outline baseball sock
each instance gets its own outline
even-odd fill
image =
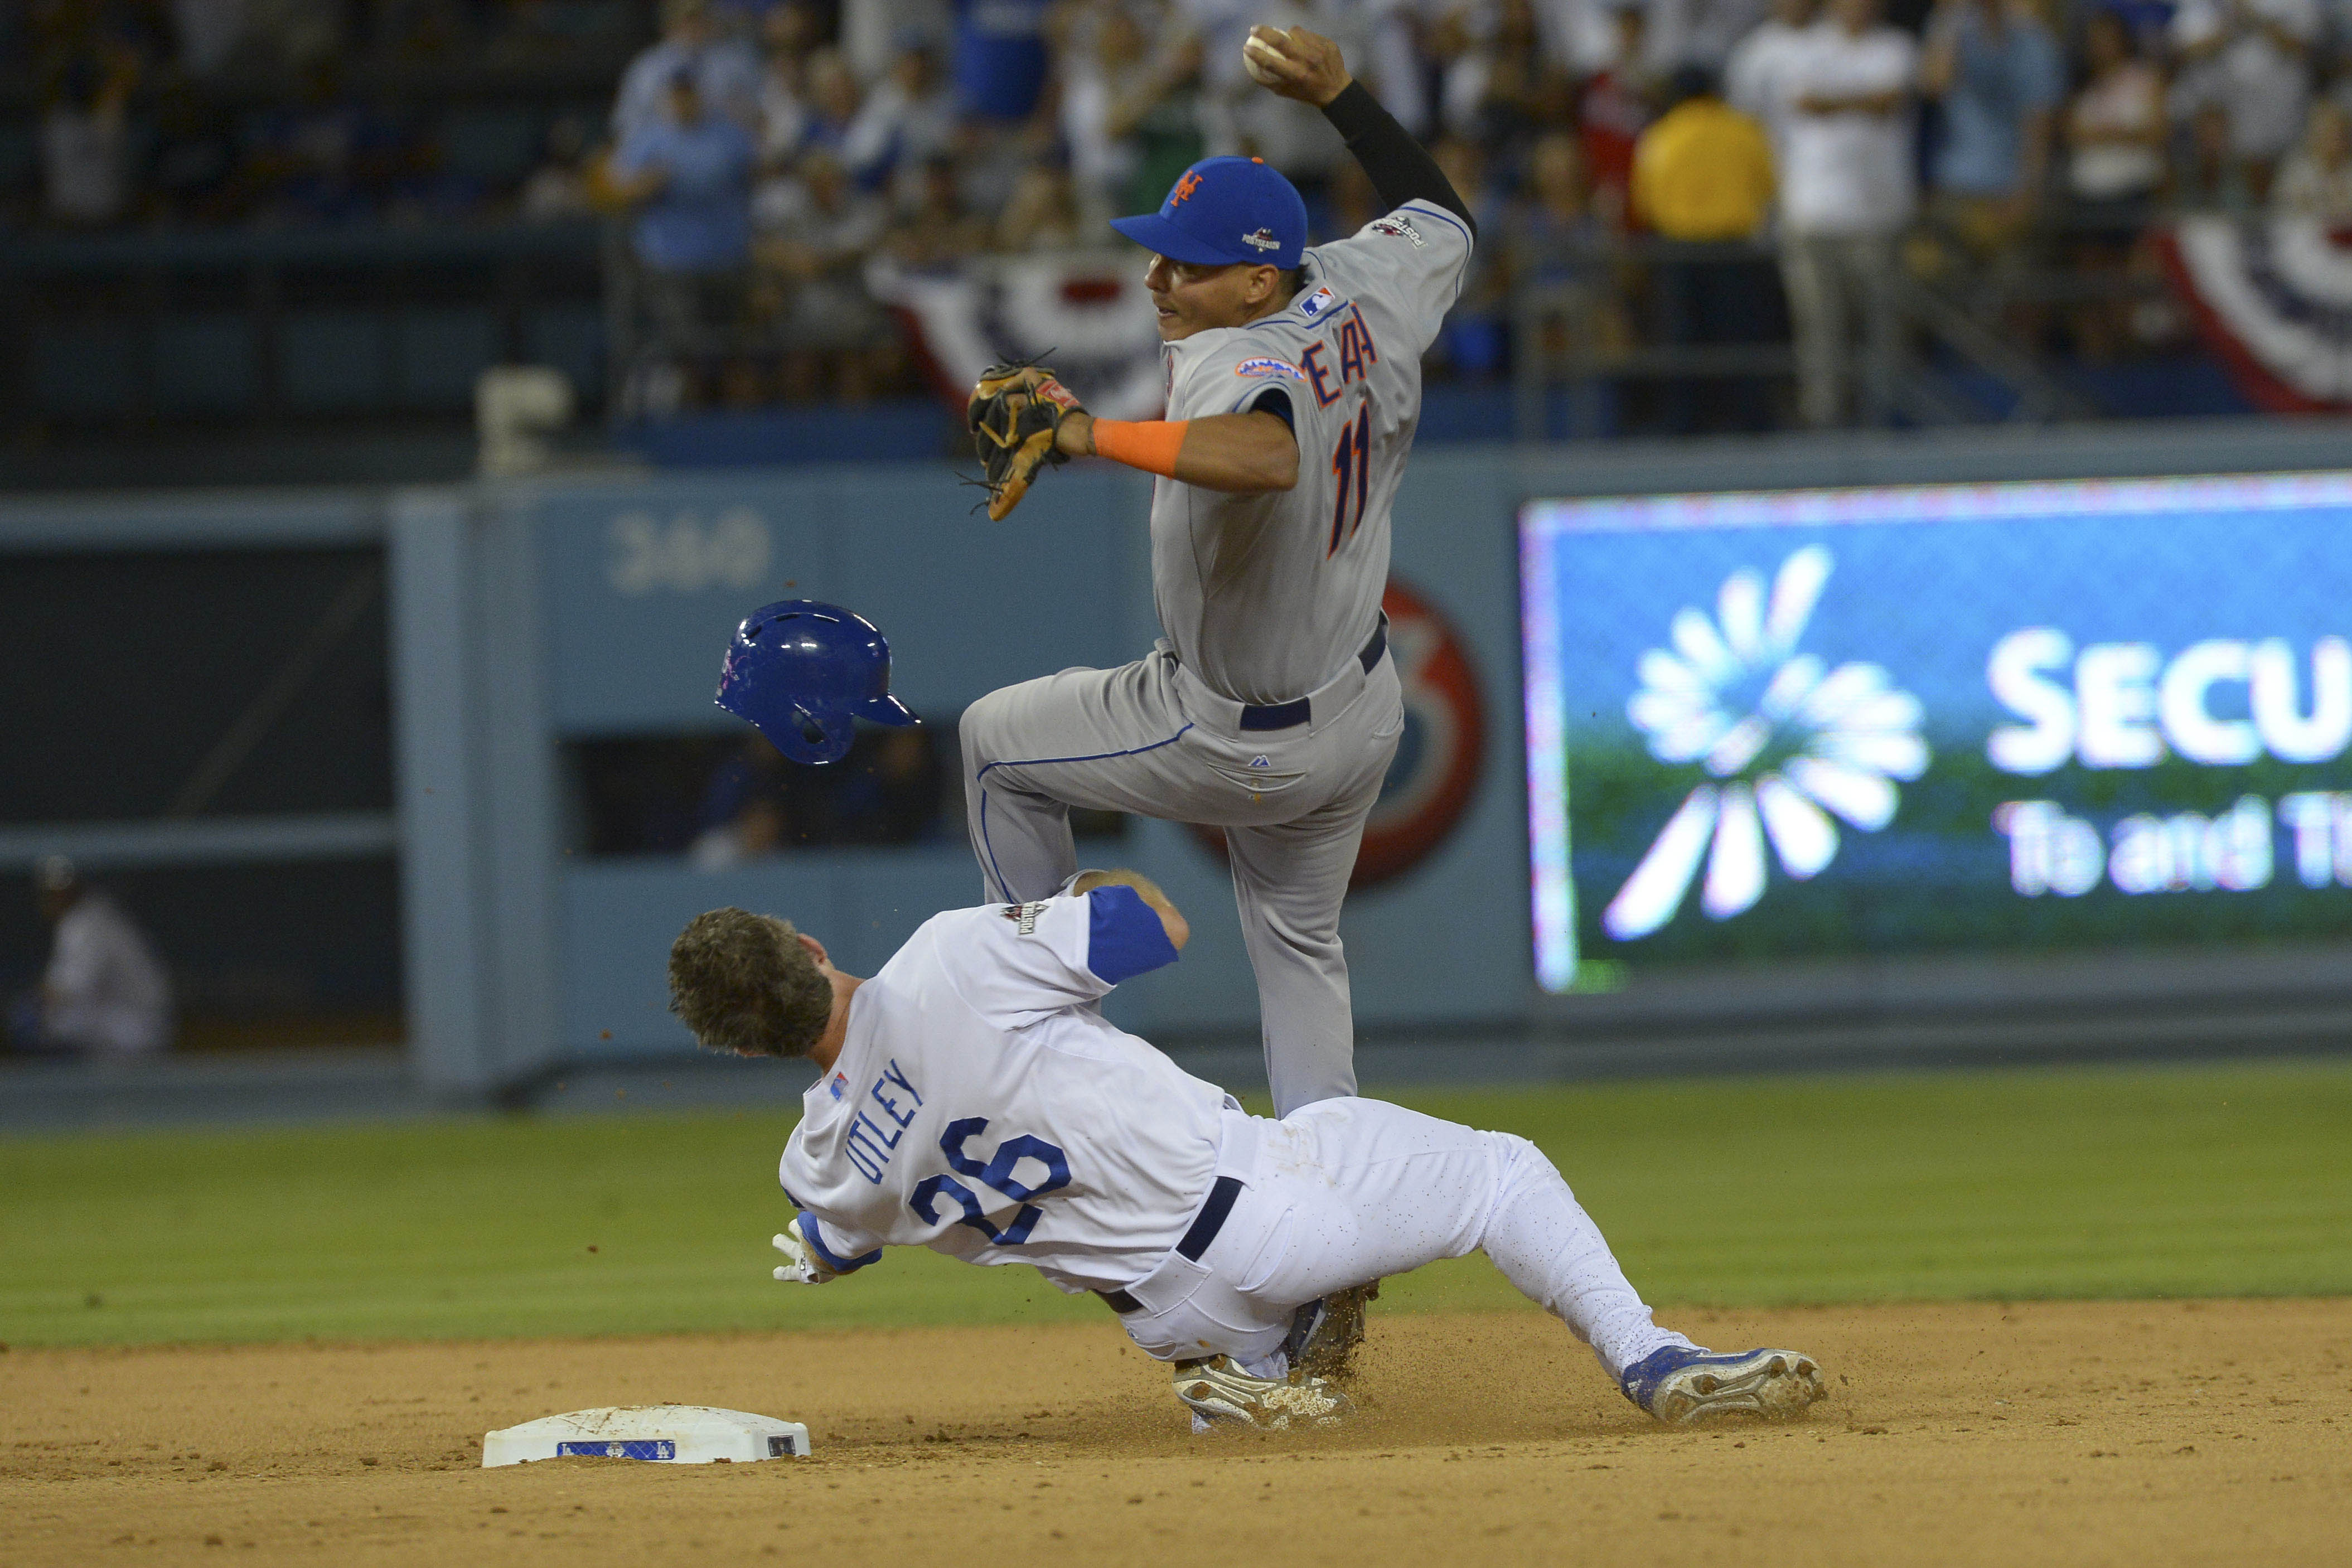
[[[1557,1316],[1591,1346],[1612,1378],[1660,1348],[1692,1344],[1685,1336],[1655,1326],[1649,1308],[1625,1277],[1598,1227],[1578,1204],[1563,1177],[1538,1148],[1513,1134],[1488,1134],[1501,1142],[1506,1166],[1480,1246],[1515,1287]]]

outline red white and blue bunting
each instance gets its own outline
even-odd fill
[[[2223,359],[2248,400],[2271,412],[2315,412],[2352,406],[2352,230],[2334,229],[2310,217],[2279,216],[2257,221],[2203,216],[2185,219],[2154,237],[2160,255],[2208,344]]]
[[[1143,282],[1140,252],[992,258],[950,273],[904,269],[884,256],[868,265],[866,283],[874,297],[907,320],[935,389],[959,411],[964,406],[971,386],[991,364],[1042,355],[1091,411],[1113,418],[1157,417],[1164,406],[1164,388],[1155,314]]]

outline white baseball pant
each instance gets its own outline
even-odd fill
[[[1227,1110],[1218,1171],[1244,1182],[1224,1224],[1196,1263],[1173,1251],[1151,1273],[1124,1289],[1142,1308],[1120,1319],[1132,1339],[1155,1358],[1184,1361],[1223,1352],[1256,1371],[1282,1346],[1297,1307],[1336,1290],[1408,1272],[1432,1261],[1483,1249],[1510,1282],[1589,1343],[1612,1379],[1659,1348],[1692,1342],[1659,1327],[1555,1166],[1533,1143],[1514,1134],[1481,1131],[1378,1100],[1352,1098],[1318,1102],[1277,1121]]]
[[[1051,897],[1077,868],[1068,815],[1071,807],[1123,812],[1224,828],[1244,940],[1257,978],[1268,1083],[1277,1112],[1356,1092],[1351,1001],[1338,921],[1366,819],[1382,784],[1404,723],[1402,695],[1392,658],[1382,655],[1368,673],[1355,660],[1310,699],[1312,720],[1276,731],[1241,729],[1242,705],[1211,690],[1165,650],[1114,670],[1073,669],[994,691],[967,710],[961,723],[970,833],[988,901],[1023,901]]]

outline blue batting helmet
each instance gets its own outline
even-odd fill
[[[838,761],[851,750],[856,717],[901,727],[919,721],[888,692],[890,654],[885,637],[870,622],[841,606],[808,600],[790,600],[763,605],[740,623],[726,654],[716,700],[719,705],[751,723],[789,759],[816,765]]]

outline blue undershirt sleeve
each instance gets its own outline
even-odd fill
[[[1116,885],[1094,889],[1087,894],[1090,905],[1087,963],[1088,970],[1106,984],[1115,985],[1129,978],[1177,962],[1179,955],[1160,917],[1132,888]]]
[[[824,1241],[819,1224],[814,1214],[804,1211],[799,1215],[798,1229],[802,1238],[825,1267],[839,1275],[852,1272],[878,1261],[882,1256],[882,1249],[878,1247],[862,1256],[846,1258],[839,1258]]]
[[[1296,435],[1295,418],[1289,395],[1284,388],[1277,386],[1268,386],[1247,405],[1247,412],[1266,412],[1279,418]]]

